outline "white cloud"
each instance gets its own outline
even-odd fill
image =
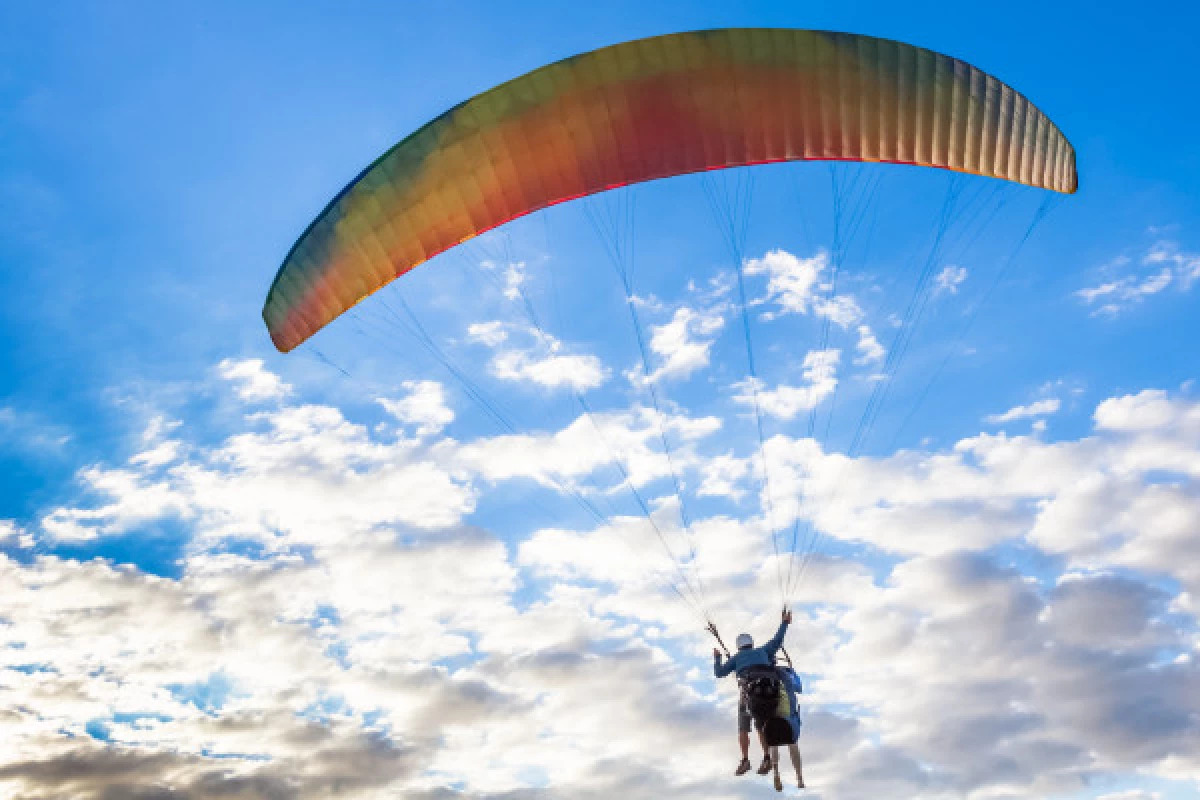
[[[9,519],[0,519],[0,548],[11,547],[25,549],[32,548],[35,543],[34,535],[23,528],[14,521]]]
[[[763,414],[785,420],[791,420],[801,413],[812,410],[834,391],[837,385],[836,371],[841,352],[835,348],[821,351],[810,351],[805,357],[803,364],[803,376],[809,384],[802,386],[779,385],[768,389],[760,381],[757,394],[759,408]],[[734,401],[743,405],[752,405],[755,399],[748,384],[739,384],[739,394],[734,395]]]
[[[856,346],[859,356],[855,358],[854,363],[858,365],[864,365],[881,362],[887,353],[869,326],[861,324],[858,328],[858,341]]]
[[[248,402],[255,402],[280,399],[291,393],[291,387],[285,383],[275,374],[266,370],[262,359],[253,358],[240,360],[226,359],[220,362],[217,369],[221,377],[235,385],[238,398]]]
[[[464,463],[489,481],[529,478],[552,487],[561,479],[569,483],[602,472],[621,483],[613,473],[615,461],[623,466],[634,486],[642,486],[671,473],[666,457],[659,448],[660,426],[676,441],[673,451],[677,467],[685,467],[693,460],[689,444],[710,435],[720,427],[720,421],[715,418],[660,417],[650,409],[640,408],[626,413],[598,412],[578,417],[563,429],[552,433],[519,433],[466,443],[458,453]]]
[[[46,513],[41,527],[54,538],[65,541],[83,541],[135,531],[158,520],[176,518],[188,521],[198,539],[236,535],[270,544],[330,545],[341,539],[380,524],[405,524],[428,530],[456,525],[473,507],[474,495],[468,486],[437,463],[435,453],[419,450],[407,441],[385,443],[372,440],[365,427],[348,421],[335,409],[319,406],[294,406],[248,416],[248,427],[259,430],[235,434],[200,457],[161,468],[153,461],[133,459],[126,468],[92,467],[80,471],[79,480],[103,502],[83,508],[61,507]]]
[[[510,327],[498,321],[474,324],[468,326],[468,337],[497,350],[489,361],[488,370],[497,379],[511,382],[529,384],[548,389],[569,388],[581,392],[599,387],[608,379],[609,371],[596,356],[588,354],[566,354],[562,342],[549,334],[532,327],[521,331],[530,342],[527,346],[496,349],[511,339]]]
[[[676,309],[670,322],[650,328],[650,350],[661,359],[661,364],[648,378],[655,382],[665,379],[685,379],[698,370],[708,366],[712,347],[717,335],[725,324],[720,309],[698,310],[686,307]]]
[[[497,378],[508,381],[534,384],[541,387],[553,389],[567,387],[580,392],[596,388],[606,381],[608,372],[599,359],[591,355],[572,355],[552,354],[539,358],[526,351],[511,350],[498,353],[490,361],[489,370]]]
[[[841,328],[846,329],[853,325],[863,318],[863,312],[855,298],[848,294],[839,294],[832,297],[820,300],[814,306],[817,315],[827,317]]]
[[[766,275],[768,279],[768,297],[779,305],[782,313],[807,314],[819,297],[820,281],[829,264],[829,256],[825,250],[820,250],[811,258],[801,258],[782,250],[771,250],[760,258],[746,260],[744,270],[746,275]]]
[[[480,265],[482,269],[490,271],[500,271],[503,280],[502,293],[508,300],[516,300],[520,298],[523,291],[523,287],[528,279],[525,262],[510,261],[503,264],[490,260],[483,260]]]
[[[831,296],[832,285],[823,280],[830,266],[829,254],[824,250],[809,258],[801,258],[782,250],[771,250],[761,258],[746,260],[744,268],[746,275],[768,275],[767,296],[763,302],[770,301],[777,305],[778,310],[763,313],[764,320],[784,314],[809,314],[827,318],[842,328],[847,328],[863,319],[863,312],[855,298],[845,292]]]
[[[1144,432],[1167,428],[1173,424],[1179,415],[1179,405],[1172,401],[1165,391],[1148,389],[1133,395],[1110,398],[1098,404],[1093,416],[1098,428],[1111,431]],[[1184,419],[1189,419],[1194,415],[1188,414]]]
[[[1060,398],[1047,398],[1024,405],[1014,407],[1002,413],[986,416],[986,422],[990,424],[1002,424],[1028,418],[1050,415],[1059,412],[1061,405]]]
[[[182,441],[170,460],[147,458],[79,473],[92,495],[60,506],[34,534],[66,520],[98,536],[172,515],[188,527],[177,578],[154,577],[133,567],[47,556],[20,561],[0,556],[1,775],[21,794],[102,800],[137,786],[167,785],[195,796],[437,796],[538,793],[587,798],[736,796],[747,784],[732,777],[734,684],[709,678],[708,640],[660,575],[671,567],[646,519],[633,514],[575,528],[557,512],[550,528],[515,510],[503,539],[465,525],[478,497],[514,503],[516,486],[474,487],[472,475],[496,482],[548,473],[578,478],[601,469],[609,457],[584,418],[547,432],[456,441],[381,440],[332,407],[293,404],[246,417],[243,430],[212,442]],[[815,554],[799,586],[791,652],[808,678],[803,746],[808,775],[828,798],[1068,796],[1084,783],[1141,776],[1183,780],[1200,773],[1200,676],[1193,631],[1170,616],[1191,613],[1200,585],[1194,533],[1200,523],[1200,402],[1151,390],[1099,403],[1090,434],[1067,442],[981,434],[946,449],[850,459],[808,440],[776,435],[766,445],[779,520],[696,512],[690,536],[708,599],[725,633],[746,629],[763,639],[778,620],[776,576],[788,566],[773,556],[770,531],[799,516],[837,546]],[[676,415],[661,420],[676,440],[685,477],[702,476],[697,494],[737,499],[752,476],[745,453],[701,450],[720,423]],[[666,473],[653,445],[660,420],[642,408],[597,413],[608,440],[643,484]],[[686,546],[671,500],[659,497],[655,515],[672,545]],[[1066,563],[1062,574],[1025,574],[1019,568],[1041,551]],[[107,726],[112,744],[93,742],[96,725]],[[561,501],[550,483],[538,500]],[[146,447],[173,440],[159,431]]]
[[[416,426],[417,435],[425,436],[440,432],[455,419],[454,411],[447,406],[444,387],[439,382],[427,380],[423,381],[406,381],[402,385],[409,393],[398,400],[381,397],[379,401],[387,412],[402,422]]]
[[[502,321],[490,321],[483,323],[473,323],[468,326],[468,336],[472,339],[491,347],[496,347],[507,340],[508,334]]]
[[[959,286],[966,280],[969,271],[964,267],[948,265],[935,277],[934,292],[935,296],[942,294],[957,294]]]
[[[1159,241],[1153,245],[1143,258],[1143,263],[1150,265],[1162,264],[1167,266],[1186,288],[1190,287],[1193,282],[1200,278],[1200,254],[1182,251],[1176,243],[1168,241]]]
[[[751,467],[749,461],[728,454],[709,457],[702,468],[703,474],[702,482],[697,491],[698,496],[728,497],[738,501],[745,495],[745,490],[741,485],[746,478],[750,477]]]
[[[1093,314],[1114,316],[1174,285],[1181,291],[1188,291],[1200,276],[1200,254],[1185,252],[1174,242],[1158,241],[1145,251],[1135,266],[1133,260],[1127,257],[1119,257],[1104,268],[1103,273],[1113,274],[1113,278],[1095,286],[1079,289],[1074,293],[1086,304],[1095,307]]]
[[[64,447],[71,443],[72,437],[68,431],[44,418],[40,413],[18,409],[8,406],[0,406],[0,447],[20,451],[22,455],[42,458],[61,455]]]
[[[178,515],[185,517],[191,513],[186,499],[179,494],[171,482],[148,471],[154,464],[148,463],[137,469],[108,469],[93,467],[82,470],[78,477],[81,483],[96,495],[111,499],[108,504],[90,508],[57,508],[42,518],[41,527],[52,539],[64,542],[79,542],[92,540],[101,536],[127,533],[145,523]]]
[[[1159,293],[1170,285],[1174,277],[1170,270],[1165,269],[1151,275],[1143,277],[1129,276],[1093,287],[1078,290],[1076,294],[1088,304],[1097,306],[1095,314],[1116,314],[1148,296]]]

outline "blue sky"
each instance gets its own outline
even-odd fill
[[[0,785],[62,797],[103,791],[102,779],[62,777],[70,757],[120,763],[120,785],[201,784],[217,761],[266,786],[295,771],[295,738],[309,730],[332,766],[341,752],[370,754],[355,796],[534,789],[547,793],[732,795],[731,689],[707,678],[707,642],[656,571],[676,569],[656,551],[607,454],[614,450],[677,544],[686,545],[658,443],[663,425],[677,450],[700,551],[691,571],[710,580],[717,621],[766,633],[778,608],[770,530],[821,530],[813,573],[796,591],[814,694],[805,738],[821,796],[1176,798],[1200,793],[1197,650],[1200,402],[1194,394],[1200,158],[1187,143],[1196,126],[1190,9],[1027,3],[985,5],[701,3],[304,6],[245,4],[5,7],[0,21],[0,509],[6,658],[0,697],[21,746],[0,763]],[[560,57],[643,35],[730,25],[835,29],[895,38],[966,59],[1023,91],[1065,131],[1079,153],[1080,193],[1059,200],[1018,249],[1043,196],[1037,191],[902,167],[784,165],[755,169],[744,256],[763,395],[774,513],[765,514],[731,261],[705,199],[705,180],[728,190],[739,177],[672,179],[534,215],[425,266],[287,357],[274,352],[259,316],[266,289],[287,248],[336,191],[388,146],[459,100]],[[666,415],[652,415],[620,287],[584,209],[600,214],[634,208],[638,298]],[[952,188],[963,200],[919,326],[896,328],[941,203]],[[389,320],[402,298],[521,435],[497,427],[453,375]],[[842,318],[819,304],[834,238],[832,195],[843,191],[865,222],[846,240],[838,294],[853,305]],[[884,353],[911,332],[912,344],[864,445],[843,458],[876,381]],[[578,732],[561,715],[598,692],[619,700],[580,719],[631,731],[624,745]],[[834,369],[810,361],[824,318],[833,318]],[[314,766],[291,796],[319,796],[341,777]],[[658,734],[682,740],[660,765],[635,755]],[[218,735],[258,715],[260,741]],[[934,681],[927,670],[957,650],[972,655]],[[570,388],[586,395],[606,436],[598,440]],[[817,288],[800,298],[777,288],[811,273]],[[950,697],[965,711],[936,722],[923,716]],[[921,686],[908,704],[887,695],[888,681]],[[536,717],[540,756],[513,720]],[[998,742],[967,758],[950,741]],[[804,436],[811,404],[821,432],[816,442]],[[546,331],[531,332],[524,296]],[[646,703],[645,685],[670,699]]]

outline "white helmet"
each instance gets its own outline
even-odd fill
[[[751,635],[747,633],[740,633],[736,639],[736,645],[739,650],[752,647],[753,645],[753,639]]]

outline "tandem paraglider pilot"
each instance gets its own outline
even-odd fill
[[[777,667],[775,663],[792,619],[791,611],[785,610],[775,635],[762,646],[756,648],[749,633],[740,633],[736,640],[737,652],[724,660],[719,649],[714,648],[714,674],[718,679],[735,673],[739,684],[738,735],[741,758],[734,774],[741,776],[753,768],[749,759],[749,736],[752,725],[757,730],[764,758],[757,773],[764,775],[775,769],[776,790],[783,790],[778,770],[778,746],[787,745],[796,771],[798,787],[805,788],[797,742],[800,725],[796,695],[801,684],[791,667]]]

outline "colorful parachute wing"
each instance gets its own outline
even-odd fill
[[[851,34],[782,29],[726,29],[668,35],[609,46],[546,66],[483,93],[442,114],[388,151],[338,194],[293,246],[270,287],[262,316],[278,349],[288,352],[366,296],[435,255],[499,225],[550,205],[632,183],[691,172],[791,160],[839,160],[915,164],[984,175],[1065,193],[1077,188],[1074,150],[1059,129],[1021,94],[963,61],[903,43]]]

